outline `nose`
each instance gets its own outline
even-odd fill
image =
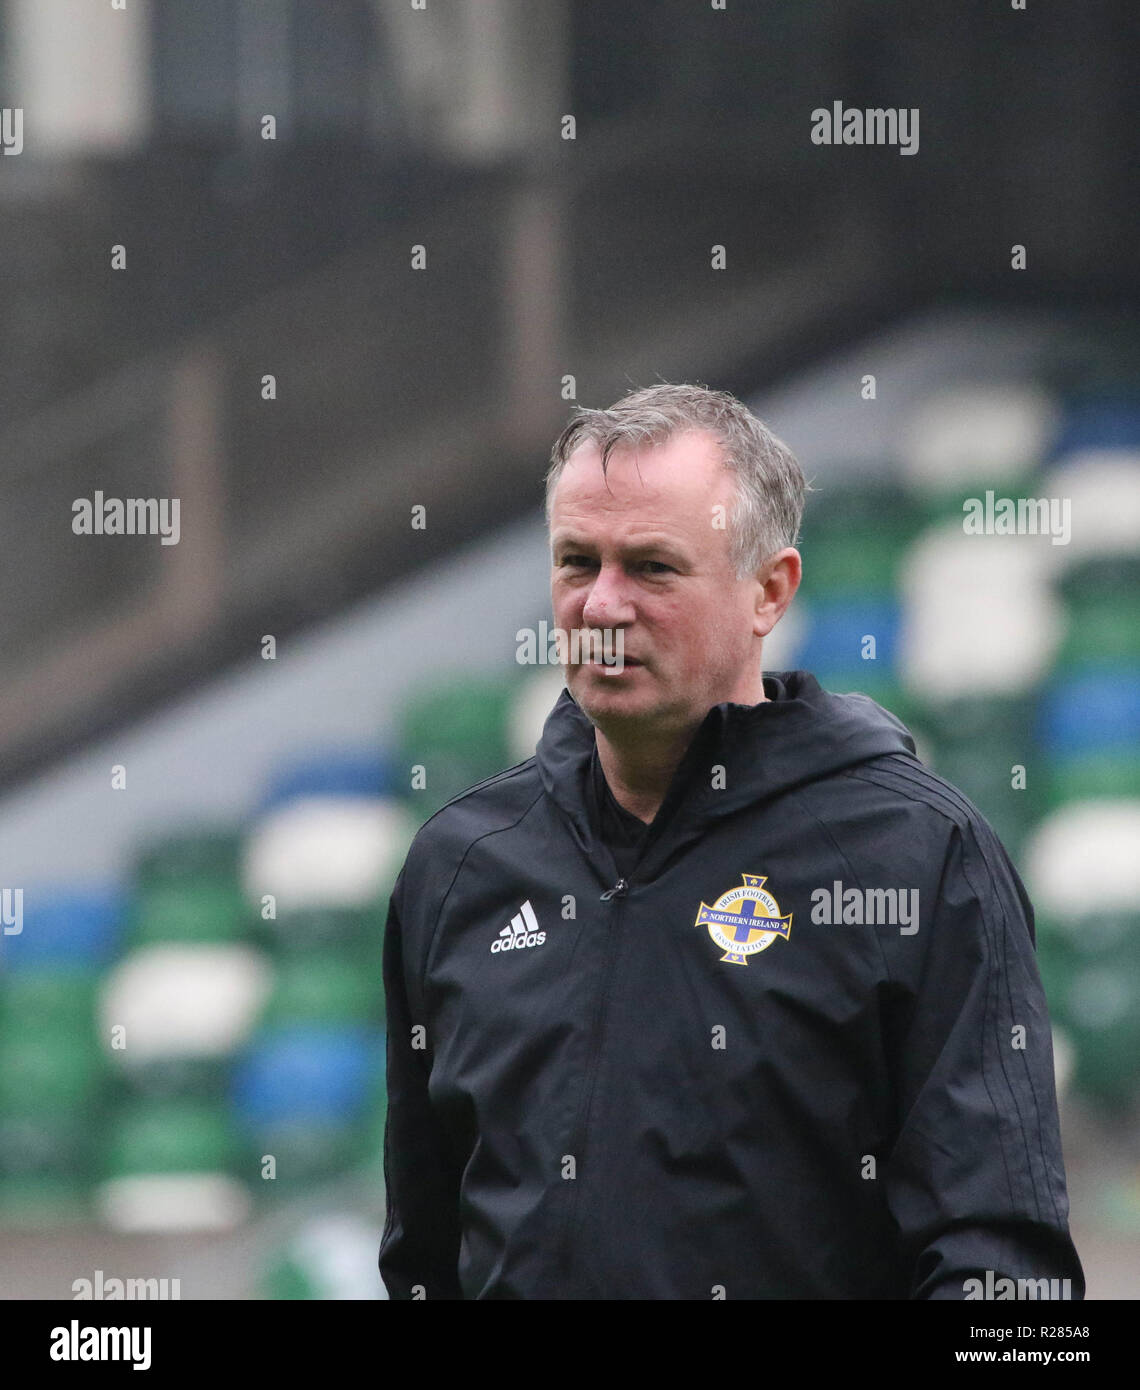
[[[582,610],[583,623],[590,629],[614,628],[628,624],[633,621],[634,611],[627,587],[627,579],[621,566],[601,566],[590,589]]]

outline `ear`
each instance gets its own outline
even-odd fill
[[[802,563],[800,554],[795,548],[787,547],[770,557],[757,573],[757,586],[754,631],[757,636],[767,636],[783,615],[798,590],[802,575]]]

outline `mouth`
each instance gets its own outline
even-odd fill
[[[616,676],[621,674],[626,670],[639,668],[642,664],[639,659],[627,657],[618,659],[615,655],[586,663],[591,667],[599,670],[607,676]]]

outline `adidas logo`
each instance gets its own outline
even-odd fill
[[[490,948],[492,953],[538,946],[544,943],[546,935],[539,927],[531,902],[527,900],[522,906],[518,914],[513,917],[509,926],[503,928]]]

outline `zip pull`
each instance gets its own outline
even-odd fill
[[[600,896],[600,900],[607,901],[619,896],[624,896],[628,888],[628,882],[623,876],[613,887],[605,892]]]

